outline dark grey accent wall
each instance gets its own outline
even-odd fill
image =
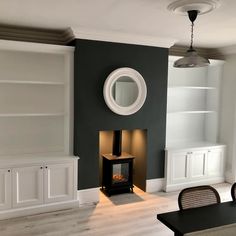
[[[99,130],[132,129],[147,129],[147,152],[146,179],[160,178],[164,176],[164,155],[165,141],[166,119],[167,85],[168,53],[168,49],[163,48],[96,41],[76,39],[75,42],[75,73],[74,92],[75,96],[74,105],[74,154],[80,156],[79,165],[79,172],[78,177],[79,189],[99,187]],[[121,67],[130,67],[140,72],[144,78],[147,86],[147,98],[142,108],[135,114],[128,116],[121,116],[114,113],[107,107],[103,98],[103,85],[108,75],[114,70]]]

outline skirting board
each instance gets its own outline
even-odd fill
[[[158,179],[154,179],[146,180],[146,191],[147,193],[151,193],[161,191],[163,190],[164,182],[164,178],[156,178]]]
[[[188,187],[191,187],[201,185],[208,185],[220,183],[224,183],[225,182],[225,178],[223,177],[218,177],[216,178],[204,180],[200,180],[193,182],[182,183],[174,184],[169,185],[165,186],[165,192],[178,191]]]
[[[96,204],[98,203],[100,199],[99,195],[100,191],[100,188],[89,188],[91,189],[78,190],[77,193],[77,198],[79,201],[80,205],[91,204]]]
[[[225,181],[228,183],[232,184],[236,181],[235,180],[233,176],[233,173],[230,171],[226,171],[225,176]]]
[[[18,217],[22,216],[26,216],[31,215],[43,213],[60,210],[68,209],[76,207],[79,207],[79,203],[78,200],[71,200],[73,201],[64,202],[60,202],[47,204],[35,206],[21,208],[17,208],[8,210],[0,211],[0,220]]]

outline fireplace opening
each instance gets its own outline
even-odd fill
[[[147,130],[136,129],[134,130],[119,130],[99,131],[99,150],[100,156],[99,160],[100,170],[100,184],[103,190],[109,195],[116,193],[127,192],[133,192],[133,184],[144,191],[146,190],[146,156]]]

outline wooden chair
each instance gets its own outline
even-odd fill
[[[187,188],[182,190],[179,195],[178,198],[178,202],[180,210],[188,209],[191,208],[195,208],[209,205],[214,204],[220,203],[221,202],[219,194],[216,189],[208,185],[203,185],[205,186],[200,186]]]
[[[232,185],[231,190],[231,194],[233,201],[236,201],[236,182]]]

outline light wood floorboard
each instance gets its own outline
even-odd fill
[[[173,232],[166,227],[156,219],[156,215],[160,213],[177,210],[178,208],[177,202],[178,192],[164,193],[165,192],[151,193],[146,193],[135,187],[134,194],[125,194],[115,195],[109,198],[101,193],[100,201],[97,205],[89,206],[42,214],[0,221],[0,236],[85,236],[105,236],[109,235],[116,236],[174,236]],[[230,193],[230,189],[231,185],[225,183],[225,184],[212,185],[219,191],[222,201],[227,201],[231,200]]]

